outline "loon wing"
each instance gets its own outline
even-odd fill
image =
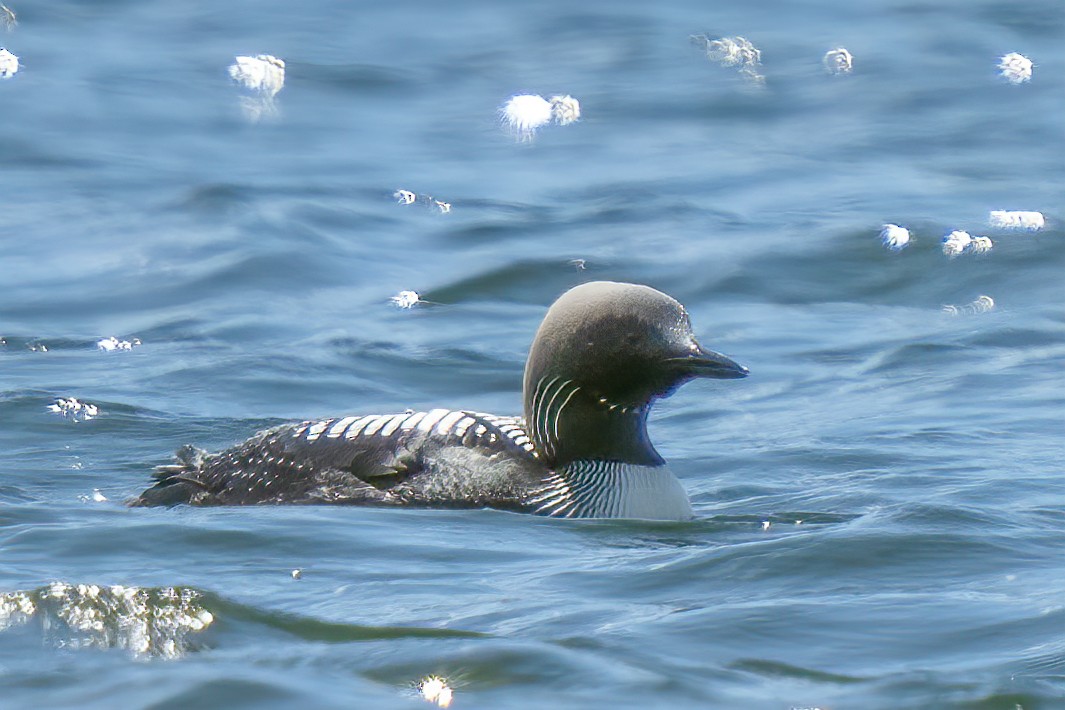
[[[457,450],[479,456],[517,452],[530,462],[535,454],[518,418],[440,409],[426,412],[335,418],[284,425],[264,431],[242,443],[214,455],[187,445],[177,452],[175,464],[156,469],[157,484],[132,501],[131,505],[237,505],[267,503],[313,503],[458,505],[473,507],[518,498],[515,487],[525,481],[490,480],[488,499],[468,495],[469,475],[453,465],[439,471],[441,462],[455,459],[444,454]],[[504,462],[490,468],[499,470],[487,478],[505,478],[513,473]]]

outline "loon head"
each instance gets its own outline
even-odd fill
[[[524,410],[528,431],[547,466],[564,466],[577,460],[603,460],[644,465],[659,465],[664,463],[647,438],[646,419],[654,399],[671,395],[681,384],[699,377],[728,379],[746,377],[748,370],[722,354],[703,348],[695,339],[687,312],[677,300],[648,286],[610,282],[591,282],[575,287],[564,294],[549,308],[531,347],[524,375]]]

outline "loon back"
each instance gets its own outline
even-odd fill
[[[272,503],[324,503],[471,508],[486,507],[564,517],[627,517],[677,520],[691,518],[691,506],[682,487],[648,440],[646,422],[652,403],[695,377],[728,378],[746,377],[747,370],[721,354],[702,348],[694,338],[687,313],[677,300],[646,286],[595,281],[569,290],[550,308],[534,340],[525,369],[524,418],[445,409],[389,415],[350,416],[283,425],[264,431],[232,448],[213,454],[188,446],[178,451],[176,464],[157,468],[156,484],[131,501],[131,505],[238,505]]]
[[[430,507],[491,507],[522,511],[526,506],[523,493],[540,481],[543,469],[518,417],[500,417],[481,413],[437,409],[427,412],[343,417],[283,425],[264,431],[230,449],[211,454],[187,445],[176,453],[177,464],[156,468],[157,483],[130,503],[137,506],[187,504],[200,505],[233,505],[299,503],[366,504],[375,505],[418,505]]]

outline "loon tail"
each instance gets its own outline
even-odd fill
[[[203,497],[207,490],[205,485],[199,480],[208,451],[186,444],[174,452],[175,463],[156,467],[152,475],[156,484],[128,502],[130,507],[171,506],[190,503],[195,498]]]

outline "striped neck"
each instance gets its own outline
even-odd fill
[[[525,411],[526,424],[531,438],[547,465],[558,468],[582,461],[608,461],[647,467],[661,466],[665,463],[649,442],[646,423],[650,402],[638,405],[627,405],[609,401],[606,397],[569,379],[544,377],[539,380],[526,402]]]
[[[580,518],[624,518],[658,520],[688,520],[694,516],[687,495],[679,481],[666,465],[646,466],[599,460],[575,461],[550,473],[528,501],[533,513],[557,517]]]

